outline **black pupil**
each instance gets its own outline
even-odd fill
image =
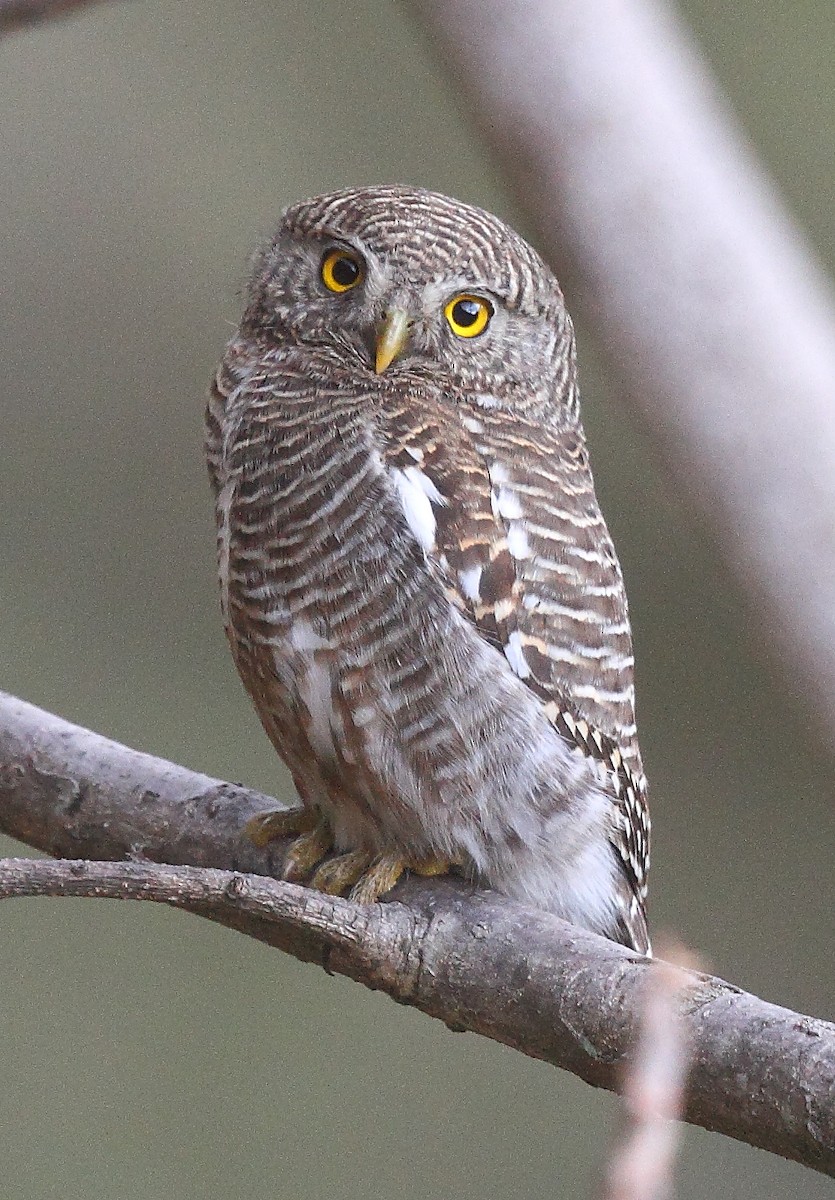
[[[472,326],[479,318],[481,307],[479,303],[473,300],[467,299],[457,300],[453,308],[452,313],[454,321],[459,325],[465,328]]]
[[[359,268],[356,262],[347,256],[343,256],[338,258],[333,262],[331,270],[332,276],[334,280],[339,286],[348,287],[355,283],[359,275]]]

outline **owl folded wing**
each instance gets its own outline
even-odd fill
[[[611,834],[632,897],[635,923],[640,926],[649,860],[649,820],[634,717],[633,660],[624,586],[615,554],[597,503],[582,434],[574,428],[556,428],[530,423],[497,407],[483,410],[438,404],[434,416],[422,402],[420,424],[414,423],[412,405],[386,413],[384,455],[408,522],[448,596],[538,696],[555,727],[578,751],[597,761],[612,791],[617,811]]]

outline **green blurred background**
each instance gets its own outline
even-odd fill
[[[289,200],[349,184],[400,180],[430,186],[519,219],[418,32],[393,0],[251,3],[140,0],[101,6],[0,42],[0,336],[2,343],[0,686],[143,749],[289,797],[289,785],[240,689],[222,638],[214,577],[212,519],[200,445],[204,387],[238,314],[247,254]],[[0,926],[0,1195],[4,1200],[283,1197],[519,1198],[591,1196],[616,1114],[615,1102],[566,1075],[472,1036],[454,1036],[425,1017],[196,919],[134,904],[33,901],[3,905]],[[768,660],[769,632],[756,624],[706,532],[679,503],[676,488],[597,364],[592,336],[579,327],[586,420],[601,499],[621,555],[631,598],[639,669],[639,717],[654,806],[653,926],[682,936],[719,973],[780,1003],[835,1018],[833,762],[808,733],[801,686]],[[833,265],[835,14],[831,0],[743,0],[735,5],[687,0],[682,9],[796,215],[830,269]],[[682,1200],[832,1196],[830,1181],[717,1136],[688,1130],[680,1170]]]

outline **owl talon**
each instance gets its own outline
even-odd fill
[[[381,855],[374,859],[356,883],[350,894],[350,900],[360,904],[374,903],[393,888],[402,875],[407,865],[404,859],[396,855]]]
[[[366,851],[354,851],[336,857],[320,865],[310,881],[310,887],[330,895],[341,895],[359,881],[371,863],[373,857]]]
[[[424,858],[402,858],[395,855],[381,855],[372,861],[363,874],[359,876],[350,894],[350,899],[357,903],[366,904],[373,903],[391,891],[406,870],[423,877],[431,877],[448,873],[453,865],[457,865],[455,861],[445,858],[428,856]]]
[[[429,856],[423,859],[409,859],[406,864],[411,872],[422,877],[433,877],[449,873],[453,867],[462,865],[460,860]]]
[[[307,833],[313,830],[317,821],[317,814],[307,807],[292,807],[258,813],[247,822],[243,832],[256,847],[263,848],[273,841],[295,834]]]
[[[299,837],[291,845],[286,856],[282,874],[284,881],[301,882],[333,848],[333,839],[330,826],[321,818],[313,829]]]

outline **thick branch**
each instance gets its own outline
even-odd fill
[[[835,329],[835,308],[829,287],[720,103],[697,52],[662,0],[412,0],[517,197],[537,228],[545,254],[569,285],[568,296],[595,326],[626,399],[648,418],[676,476],[688,484],[762,620],[762,598],[788,664],[805,677],[798,689],[831,739],[835,726]]]
[[[98,863],[9,860],[0,863],[0,896],[41,895],[115,896],[162,901],[203,915],[409,1003],[455,1028],[478,1032],[570,1071],[597,1087],[615,1089],[641,1014],[643,982],[654,964],[591,934],[450,880],[410,881],[398,888],[393,902],[364,908],[266,877],[277,865],[240,836],[244,821],[271,802],[263,796],[129,749],[0,693],[0,830],[60,857],[135,861]],[[835,1175],[835,1026],[768,1004],[718,979],[695,974],[682,1012],[693,1055],[686,1119]]]

